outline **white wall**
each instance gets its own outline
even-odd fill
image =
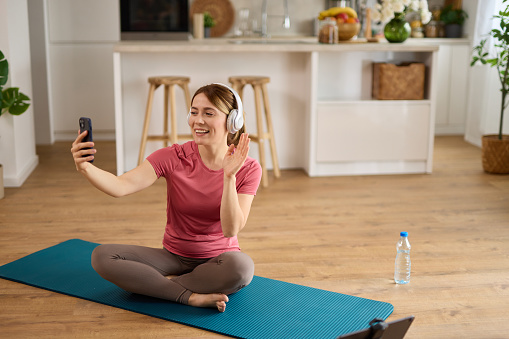
[[[50,109],[52,117],[55,140],[72,140],[76,137],[78,126],[78,120],[80,116],[90,117],[94,122],[94,140],[114,139],[113,63],[113,45],[119,41],[120,32],[119,19],[119,0],[46,0],[46,7],[48,38],[49,83]]]
[[[54,140],[54,133],[52,119],[49,107],[49,97],[47,51],[47,19],[45,15],[46,0],[28,0],[29,29],[30,35],[31,64],[33,89],[32,104],[34,114],[36,144],[53,144]]]
[[[0,0],[0,48],[9,62],[10,69],[8,87],[19,87],[21,91],[30,97],[32,96],[32,89],[29,40],[27,0]],[[22,116],[13,116],[9,114],[5,114],[0,117],[0,162],[4,167],[4,186],[21,186],[28,176],[38,164],[38,158],[35,152],[35,139],[33,110],[31,106]]]
[[[465,134],[465,140],[475,145],[481,146],[483,134],[498,134],[501,104],[501,94],[500,90],[501,86],[496,69],[488,66],[478,63],[474,66],[469,68],[468,72],[470,77],[467,101],[468,110],[467,113],[467,126]],[[489,32],[496,23],[490,18],[500,9],[505,7],[500,0],[489,2],[473,0],[464,3],[464,7],[471,15],[471,21],[470,25],[473,37],[472,42],[473,46],[477,45],[481,39],[486,38],[485,34]],[[505,134],[509,133],[509,117],[504,120],[504,129]],[[476,13],[485,13],[486,16],[475,17]]]

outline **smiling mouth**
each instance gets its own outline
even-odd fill
[[[208,130],[200,129],[195,129],[195,133],[198,135],[204,135],[210,132]]]

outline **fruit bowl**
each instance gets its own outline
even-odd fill
[[[337,24],[338,28],[338,40],[340,41],[344,41],[352,39],[355,36],[359,33],[361,27],[360,23],[339,23]]]

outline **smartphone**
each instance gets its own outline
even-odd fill
[[[82,117],[79,120],[80,134],[84,132],[85,130],[88,131],[87,135],[83,138],[82,142],[91,142],[93,141],[92,132],[92,123],[90,118]],[[82,157],[86,157],[90,155],[85,155]],[[89,147],[87,148],[83,148],[86,149],[92,149]],[[92,162],[95,160],[91,160],[88,162]]]

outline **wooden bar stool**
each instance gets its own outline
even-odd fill
[[[188,85],[190,81],[190,77],[178,76],[158,76],[156,77],[149,77],[148,80],[150,87],[146,109],[143,129],[140,148],[139,152],[138,165],[142,163],[144,159],[144,155],[147,141],[163,141],[166,148],[169,140],[173,144],[177,143],[179,139],[192,139],[192,134],[177,134],[176,104],[175,97],[175,86],[178,85],[183,89],[188,112],[190,109],[190,95]],[[164,85],[164,126],[163,135],[148,135],[148,131],[151,117],[154,92],[160,85]],[[171,133],[168,133],[168,104],[171,103],[171,108],[170,112],[171,116]]]
[[[262,168],[262,183],[263,187],[268,187],[268,182],[267,169],[265,159],[265,140],[269,142],[271,151],[274,175],[276,178],[280,178],[280,171],[276,149],[274,134],[266,84],[270,82],[270,77],[258,76],[234,76],[229,77],[229,81],[242,99],[244,86],[249,85],[253,86],[256,112],[257,130],[257,134],[250,134],[249,136],[252,141],[258,143],[259,145],[260,164]],[[262,112],[261,99],[263,99],[264,110],[265,114],[265,119],[268,131],[264,132],[263,118],[264,116]]]

